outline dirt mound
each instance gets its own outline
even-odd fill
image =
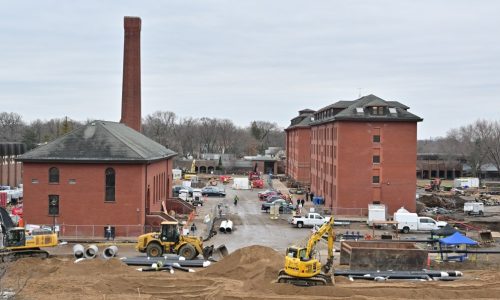
[[[465,200],[458,196],[452,195],[440,195],[433,194],[429,195],[423,195],[417,200],[422,203],[427,207],[439,207],[449,209],[459,209],[463,208],[463,203],[464,205]]]
[[[219,262],[214,264],[208,268],[196,273],[200,277],[219,277],[246,282],[244,287],[251,288],[269,284],[276,280],[279,271],[283,268],[284,262],[284,256],[272,249],[264,246],[255,245],[239,249],[229,255]]]

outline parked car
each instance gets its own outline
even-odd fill
[[[201,192],[203,196],[214,196],[225,197],[226,194],[225,191],[222,191],[216,187],[210,187],[210,186],[202,189]]]
[[[262,200],[266,199],[268,196],[273,195],[281,195],[281,192],[275,190],[269,189],[261,192],[258,192],[258,197]]]
[[[175,197],[179,196],[180,191],[183,190],[187,190],[188,193],[190,197],[191,197],[193,193],[193,189],[191,187],[187,187],[179,185],[172,187],[173,197]]]
[[[264,200],[267,202],[274,202],[272,201],[283,199],[281,196],[275,195],[271,195],[269,196]]]
[[[273,201],[266,202],[262,203],[261,210],[268,212],[270,211],[271,206],[275,205],[279,205],[279,211],[282,212],[285,210],[290,210],[290,211],[294,209],[294,205],[290,203],[283,199],[280,198]]]

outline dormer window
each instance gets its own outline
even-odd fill
[[[372,109],[372,115],[384,115],[384,107],[382,106],[374,106],[370,108]]]

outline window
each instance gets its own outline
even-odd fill
[[[376,184],[380,183],[380,177],[378,176],[372,176],[372,183]]]
[[[50,217],[51,216],[55,216],[59,215],[59,195],[49,195],[49,204],[48,209]]]
[[[380,143],[380,135],[373,135],[373,142],[376,143]]]
[[[374,155],[373,158],[373,163],[375,164],[379,164],[380,162],[380,156],[378,155]]]
[[[382,106],[373,106],[372,109],[372,115],[384,115],[384,107]]]
[[[105,201],[115,201],[115,170],[112,168],[107,168],[105,172]]]
[[[54,167],[51,167],[49,170],[49,183],[56,184],[60,183],[59,182],[59,172],[58,168]]]

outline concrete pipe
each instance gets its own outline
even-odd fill
[[[226,231],[226,227],[227,221],[225,220],[221,222],[219,229],[220,232],[224,232]]]
[[[85,257],[88,258],[92,258],[92,259],[98,256],[98,249],[96,245],[91,245],[87,247],[85,251]]]
[[[233,222],[231,220],[227,220],[226,226],[225,228],[225,232],[227,233],[231,233],[232,231]]]
[[[77,244],[73,246],[73,254],[76,259],[79,259],[84,257],[84,249],[83,245],[79,244]]]
[[[103,255],[105,259],[109,259],[116,256],[118,254],[118,250],[117,246],[112,245],[104,249],[103,254]]]

